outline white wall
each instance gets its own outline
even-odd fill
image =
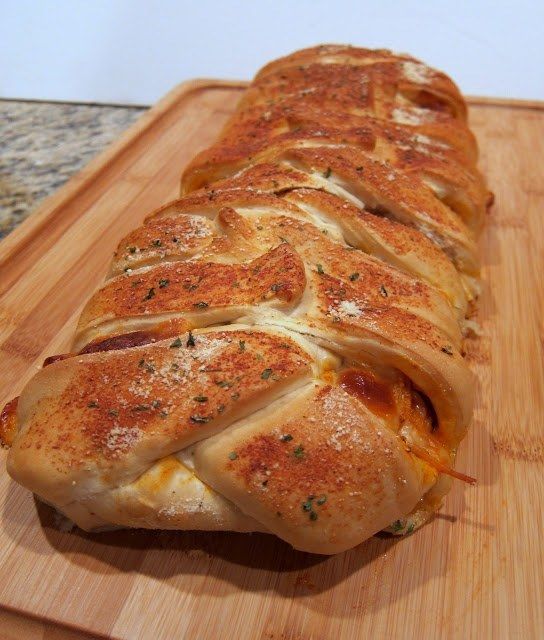
[[[544,99],[544,0],[508,2],[500,0],[378,0],[369,3],[364,0],[203,0],[154,2],[141,0],[0,0],[0,93],[1,97],[143,104],[153,103],[178,82],[195,77],[249,78],[265,61],[301,47],[322,42],[341,42],[406,51],[451,74],[467,94]]]

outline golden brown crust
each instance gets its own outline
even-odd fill
[[[457,87],[447,76],[404,54],[326,44],[300,51],[269,64],[258,73],[217,142],[190,162],[182,177],[182,197],[159,208],[119,243],[107,281],[90,299],[81,316],[72,353],[50,357],[22,393],[18,406],[8,406],[2,415],[0,437],[11,446],[7,470],[18,481],[88,530],[117,526],[273,532],[297,548],[318,553],[336,553],[356,545],[381,529],[403,534],[422,524],[440,505],[454,477],[472,480],[452,469],[456,450],[470,422],[474,381],[462,357],[462,335],[467,307],[477,294],[478,261],[475,242],[491,197],[477,167],[477,145],[466,123],[466,106]]]

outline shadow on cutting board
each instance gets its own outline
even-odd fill
[[[323,556],[296,551],[274,535],[174,531],[124,530],[92,534],[74,527],[71,531],[59,530],[59,517],[56,511],[36,499],[27,499],[27,504],[35,508],[30,532],[28,509],[25,515],[4,510],[3,521],[4,529],[17,544],[44,555],[60,554],[73,567],[67,571],[78,573],[83,569],[87,582],[93,574],[98,578],[122,573],[132,577],[131,584],[141,575],[166,583],[170,589],[201,595],[227,596],[239,592],[273,592],[282,598],[295,598],[307,608],[320,610],[324,607],[334,615],[344,618],[383,608],[446,571],[448,559],[443,549],[431,558],[425,546],[433,544],[433,527],[425,527],[420,533],[403,539],[382,535],[373,538],[356,548],[336,556]],[[436,525],[444,529],[446,539],[456,517],[436,518]],[[335,596],[335,586],[344,584],[341,601]],[[8,492],[18,493],[24,491],[12,481]],[[414,562],[405,563],[407,556],[414,558]]]

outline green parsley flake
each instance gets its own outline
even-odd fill
[[[241,352],[245,351],[246,347],[245,346],[245,341],[243,340],[239,340],[239,348]]]
[[[194,347],[195,345],[195,340],[193,334],[189,330],[186,346],[189,347]]]
[[[261,374],[261,378],[265,380],[269,379],[272,374],[272,369],[270,368],[265,368]]]
[[[283,442],[288,442],[292,440],[293,440],[293,436],[290,434],[285,434],[281,436],[280,439]]]
[[[355,281],[359,279],[359,273],[357,272],[353,272],[349,277],[350,281]]]
[[[323,275],[325,273],[321,264],[317,264],[316,266],[318,274]]]
[[[293,452],[294,456],[298,459],[302,459],[304,455],[304,449],[303,445],[300,444],[295,448]]]
[[[212,420],[212,416],[191,415],[190,418],[191,422],[199,424],[204,424]]]
[[[384,285],[382,283],[379,290],[382,297],[388,297],[388,292]]]
[[[179,336],[170,344],[170,348],[179,348],[182,346],[182,342]]]
[[[159,282],[159,288],[164,288],[168,286],[170,282],[169,279],[160,279]]]
[[[236,460],[238,458],[238,454],[234,451],[233,451],[228,454],[228,458],[231,460]]]
[[[404,525],[401,520],[396,520],[391,526],[391,527],[394,532],[398,532],[402,530],[404,527]]]
[[[144,296],[143,300],[151,300],[155,295],[155,288],[153,287],[149,289],[148,293]]]
[[[323,173],[324,178],[328,179],[332,173],[332,170],[329,166],[324,173],[324,175]]]
[[[87,405],[88,408],[97,408],[99,407],[98,402],[93,400],[94,401],[90,401]]]
[[[452,354],[453,356],[453,350],[452,346],[448,345],[446,345],[441,348],[441,351],[451,356]]]
[[[320,506],[324,504],[327,500],[327,496],[324,494],[317,499],[316,503]]]
[[[148,411],[150,408],[150,406],[146,404],[139,404],[132,408],[132,411],[140,412],[144,411]]]
[[[193,397],[193,400],[200,403],[203,403],[208,401],[208,398],[209,397],[200,395],[198,396]]]
[[[204,302],[205,301],[202,301],[195,303],[193,306],[200,309],[206,308],[209,306],[208,303]]]

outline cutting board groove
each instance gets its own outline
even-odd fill
[[[0,638],[40,638],[69,640],[97,635],[122,639],[148,638],[310,640],[369,638],[544,638],[543,580],[544,338],[544,176],[544,104],[478,99],[471,100],[470,117],[482,151],[481,165],[497,198],[481,241],[484,286],[478,313],[484,336],[467,342],[467,357],[479,380],[474,425],[460,450],[458,467],[479,479],[475,489],[457,483],[441,513],[421,531],[401,541],[377,537],[349,552],[329,558],[295,552],[273,536],[182,532],[119,532],[96,535],[60,530],[52,512],[0,472]],[[81,306],[103,278],[116,243],[153,208],[176,196],[181,169],[198,151],[212,142],[241,95],[244,83],[199,80],[177,86],[107,150],[49,199],[0,245],[0,348],[2,367],[0,403],[16,396],[46,356],[66,350]]]

